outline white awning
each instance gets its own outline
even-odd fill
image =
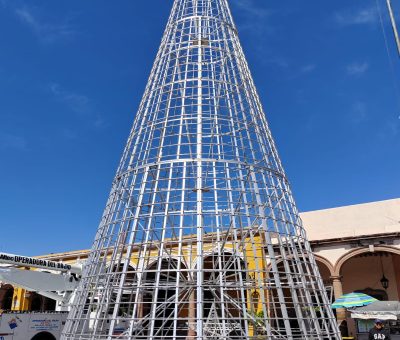
[[[351,313],[351,318],[362,319],[372,319],[391,320],[397,320],[397,316],[396,315],[373,313]]]
[[[351,317],[361,319],[372,319],[393,320],[397,320],[400,316],[400,301],[377,301],[369,305],[361,307],[355,308],[351,310]]]

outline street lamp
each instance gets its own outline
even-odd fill
[[[380,281],[382,286],[385,290],[388,288],[389,284],[389,280],[385,277],[384,272],[382,257],[382,254],[380,254],[381,263],[382,271],[382,277]]]
[[[380,281],[382,286],[385,290],[387,289],[389,285],[389,280],[385,277],[384,273]]]

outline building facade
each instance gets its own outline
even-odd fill
[[[332,301],[345,293],[363,292],[380,300],[400,300],[400,199],[389,200],[316,211],[304,212],[301,216],[325,286]],[[22,310],[43,311],[56,309],[55,301],[35,293],[16,287],[4,282],[0,288],[0,310]],[[255,272],[261,270],[268,273],[270,263],[266,259],[261,245],[265,244],[264,235],[258,233],[252,242],[260,247],[257,253],[244,251],[242,255],[248,269],[246,279],[251,280]],[[249,308],[256,314],[261,312],[260,294],[264,294],[273,302],[275,295],[267,274],[264,279],[262,289],[247,292]],[[88,249],[40,256],[47,259],[73,264],[79,262],[84,262],[88,255]],[[210,269],[210,274],[214,268],[212,242],[214,235],[210,234],[204,239],[210,246],[204,257],[205,270]],[[339,323],[347,320],[349,336],[357,334],[357,327],[344,310],[336,310],[336,316]],[[137,254],[133,252],[129,274],[134,279],[136,269],[140,265]],[[147,297],[143,295],[140,307],[144,315],[152,302],[150,291]],[[189,300],[183,311],[189,318],[194,309],[195,301]],[[127,294],[126,305],[121,304],[121,314],[128,311],[132,297]],[[190,265],[191,253],[186,253],[181,269]],[[172,280],[177,274],[167,270],[165,280]],[[155,248],[153,261],[146,264],[150,269],[157,261],[157,252]],[[227,262],[231,252],[229,247],[224,248]],[[224,267],[229,274],[229,264],[218,264]],[[238,293],[231,290],[230,294],[233,300]],[[175,245],[171,242],[170,246],[173,255]],[[234,314],[234,303],[230,312]],[[190,236],[186,241],[190,244]],[[233,280],[240,279],[232,276]]]
[[[400,199],[389,200],[302,213],[301,216],[303,221],[325,285],[332,294],[332,300],[344,294],[356,291],[363,292],[380,300],[393,300],[398,301],[400,297]],[[344,310],[337,310],[337,316],[339,323],[347,319],[349,335],[355,335],[357,331],[354,321],[347,316]]]

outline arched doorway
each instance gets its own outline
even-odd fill
[[[42,309],[43,297],[35,292],[31,292],[33,293],[30,293],[30,311],[41,311]]]
[[[41,332],[37,334],[30,340],[56,340],[56,339],[51,333],[47,332]]]
[[[370,248],[359,248],[351,251],[342,256],[338,261],[335,267],[334,275],[341,277],[342,289],[344,294],[352,292],[362,292],[374,297],[381,301],[388,300],[399,300],[400,294],[400,250],[387,246],[372,247],[374,251],[370,251]],[[350,335],[354,335],[360,332],[366,332],[374,323],[366,323],[361,321],[356,323],[354,319],[347,317],[347,324]],[[387,285],[382,282],[383,277],[387,280]]]
[[[333,267],[328,261],[322,258],[316,256],[316,263],[318,267],[324,286],[326,290],[327,296],[330,303],[334,303],[334,295],[332,283]]]
[[[343,257],[339,262],[340,266],[337,269],[342,277],[342,281],[343,293],[358,292],[363,292],[380,300],[399,300],[400,294],[400,255],[381,248],[382,249],[372,252],[368,251],[349,253],[347,257]],[[382,281],[386,277],[388,285],[385,289]]]
[[[4,285],[3,284],[0,288],[0,309],[3,310],[11,310],[12,308],[12,304],[14,292],[14,287],[8,284]]]
[[[214,337],[218,334],[221,338],[238,339],[242,339],[246,337],[246,318],[239,312],[243,309],[243,305],[247,306],[250,299],[250,293],[246,288],[247,265],[241,257],[232,253],[226,251],[221,253],[214,253],[203,259],[204,276],[203,303],[203,310],[204,330],[205,334]]]
[[[322,282],[311,273],[315,272],[313,261],[309,263],[302,263],[297,260],[295,256],[289,256],[284,259],[280,258],[277,262],[275,269],[271,264],[269,267],[269,283],[270,287],[269,294],[270,322],[272,327],[278,330],[279,334],[288,338],[300,339],[312,337],[317,333],[327,339],[332,332],[330,325],[327,321],[330,311],[330,301],[325,298],[321,284],[322,283],[327,290],[331,290],[331,274],[333,269],[329,262],[323,258],[319,257],[315,258],[315,262],[321,274]],[[314,293],[310,295],[309,286]]]
[[[41,295],[35,292],[30,292],[29,295],[30,306],[29,310],[32,311],[38,312],[51,311],[55,311],[56,309],[56,301],[47,297]]]
[[[161,340],[166,337],[179,336],[185,336],[188,331],[188,308],[190,291],[184,283],[187,281],[186,267],[176,259],[171,258],[161,258],[153,263],[145,270],[142,282],[143,289],[141,319],[138,327],[138,331],[133,334],[138,339],[144,339],[151,336]],[[174,329],[178,330],[174,335]]]
[[[136,291],[137,290],[133,289],[136,279],[136,272],[134,268],[129,264],[125,273],[124,272],[124,264],[120,263],[119,265],[114,265],[111,271],[107,275],[110,282],[109,284],[116,288],[112,290],[111,297],[111,303],[109,303],[109,307],[108,314],[113,314],[116,307],[118,307],[117,314],[118,317],[131,317],[133,312]],[[120,290],[120,286],[122,288],[121,295],[118,304],[118,294]],[[123,272],[124,274],[123,283],[121,286],[121,281]]]
[[[283,261],[277,262],[277,270],[275,274],[272,268],[270,268],[269,275],[269,280],[271,287],[269,294],[269,303],[271,319],[271,326],[276,329],[279,329],[280,334],[284,336],[290,336],[287,334],[288,322],[290,328],[296,332],[300,327],[297,317],[294,299],[293,301],[292,291],[289,284],[289,275],[288,275]],[[281,292],[276,287],[275,280],[275,275],[279,276],[279,280],[281,283]],[[293,260],[288,259],[289,266],[292,267]],[[282,302],[282,297],[284,301],[284,305]]]
[[[109,327],[109,323],[115,313],[116,318],[119,322],[124,319],[129,320],[132,316],[135,306],[135,302],[136,290],[135,286],[136,278],[136,271],[134,267],[128,264],[124,271],[125,263],[113,264],[108,263],[103,273],[102,286],[88,294],[83,309],[83,314],[88,315],[89,322],[85,326],[89,329],[93,328],[95,319],[102,319],[102,327],[106,328]],[[128,326],[126,321],[117,326],[122,330],[124,326]],[[108,322],[103,322],[105,319]],[[107,287],[107,289],[102,288]]]

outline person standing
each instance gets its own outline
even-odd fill
[[[369,331],[369,340],[391,340],[391,338],[388,330],[384,329],[384,325],[382,320],[376,318],[374,327]]]

